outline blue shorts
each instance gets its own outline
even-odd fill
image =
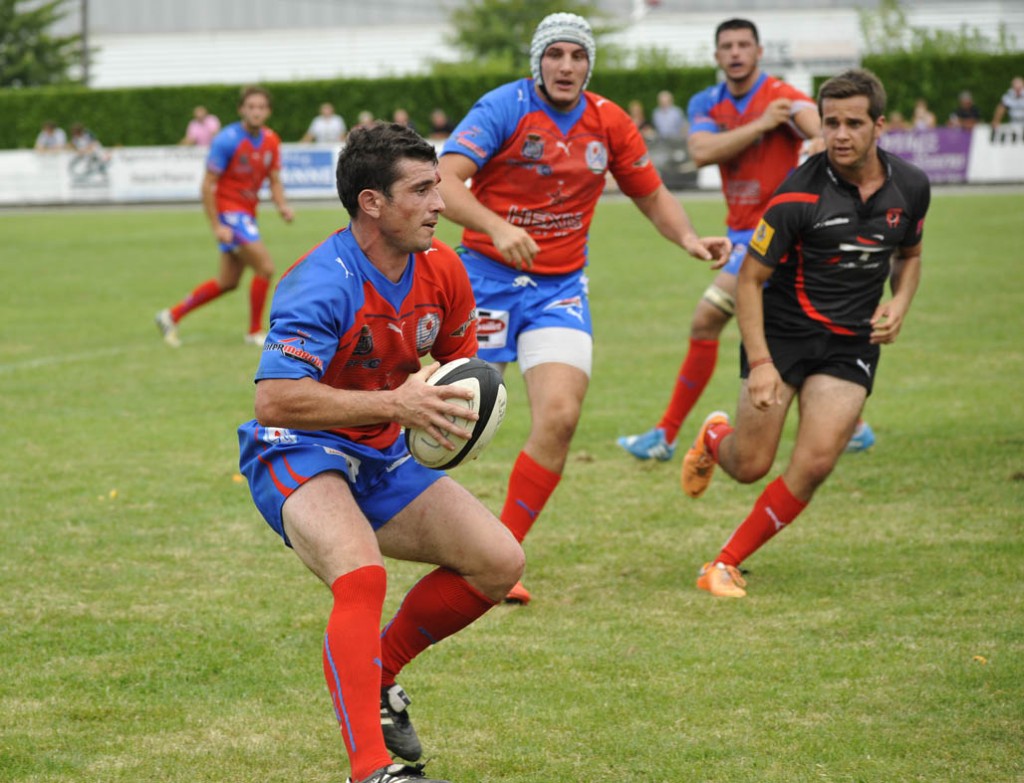
[[[516,270],[465,248],[458,249],[467,270],[477,303],[478,321],[477,329],[479,357],[491,363],[511,362],[517,360],[517,340],[521,333],[542,328],[557,327],[573,329],[592,335],[591,315],[589,305],[588,280],[583,270],[562,275],[540,275]]]
[[[260,232],[254,216],[241,212],[224,212],[219,214],[219,222],[231,228],[233,232],[233,237],[230,243],[218,242],[219,249],[228,254],[237,248],[260,240]]]
[[[281,510],[286,499],[299,487],[314,476],[327,471],[335,471],[346,477],[357,504],[376,531],[446,473],[426,468],[411,458],[402,436],[384,450],[373,449],[325,431],[307,431],[259,426],[254,419],[239,426],[240,470],[247,479],[254,502],[270,526],[291,546],[284,531]]]
[[[731,254],[726,265],[718,271],[737,276],[747,251],[747,247],[753,235],[755,229],[745,230],[737,230],[729,229],[726,233],[733,246]]]

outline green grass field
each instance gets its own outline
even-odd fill
[[[740,487],[721,475],[699,502],[683,496],[677,484],[680,455],[670,464],[637,464],[616,448],[614,437],[653,425],[681,359],[692,308],[711,275],[663,241],[628,202],[601,205],[592,236],[591,292],[596,322],[596,373],[564,480],[527,542],[527,584],[536,598],[527,608],[499,607],[468,630],[428,651],[403,674],[433,775],[461,783],[627,780],[655,783],[1024,782],[1024,267],[1021,263],[1021,194],[937,194],[926,228],[923,285],[899,342],[887,348],[867,414],[880,440],[872,452],[846,457],[798,522],[749,561],[750,598],[723,602],[694,589],[695,574],[744,516],[764,484]],[[251,416],[256,350],[242,343],[247,304],[242,290],[186,319],[180,351],[162,345],[152,315],[213,274],[216,255],[199,207],[0,214],[0,500],[0,782],[339,783],[349,773],[320,669],[320,642],[331,598],[261,520],[237,474],[236,425]],[[512,374],[509,419],[483,458],[453,473],[496,510],[528,423],[522,383]],[[345,219],[341,209],[298,204],[297,223],[286,228],[269,209],[261,224],[280,271]],[[723,340],[719,370],[680,437],[688,442],[708,410],[735,408],[738,334],[731,325]],[[721,233],[721,200],[700,198],[687,205],[702,233]],[[391,610],[424,567],[392,563],[388,603]]]

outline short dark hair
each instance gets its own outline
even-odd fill
[[[255,95],[261,95],[266,98],[268,105],[272,105],[272,101],[270,91],[263,87],[258,85],[246,85],[241,88],[238,104],[239,109],[244,104],[248,97]]]
[[[403,125],[379,122],[369,127],[357,127],[351,131],[339,156],[336,171],[337,194],[350,217],[355,218],[359,210],[358,201],[359,193],[366,189],[377,190],[390,199],[392,185],[399,177],[398,164],[405,158],[437,164],[437,156],[435,148],[415,131]]]
[[[822,114],[822,107],[824,99],[842,99],[860,96],[867,97],[869,102],[868,112],[872,120],[876,120],[885,113],[887,98],[885,89],[880,79],[872,71],[865,69],[850,69],[831,78],[820,86],[817,100],[819,115]]]
[[[756,43],[760,44],[758,30],[755,24],[751,21],[740,18],[733,18],[720,23],[716,29],[714,41],[717,47],[720,34],[724,31],[731,30],[750,30],[753,34]]]

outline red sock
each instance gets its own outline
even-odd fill
[[[334,602],[325,633],[323,649],[323,668],[335,712],[349,757],[353,781],[368,777],[373,771],[392,762],[384,743],[379,714],[381,675],[379,626],[386,589],[386,572],[381,566],[373,565],[363,567],[342,575],[331,586]]]
[[[171,309],[171,316],[175,324],[187,314],[193,310],[219,297],[223,292],[216,279],[211,279],[199,285],[184,299]]]
[[[793,496],[780,476],[768,485],[758,499],[749,515],[734,532],[721,551],[717,560],[727,565],[738,566],[799,515],[807,504]]]
[[[666,439],[669,443],[674,442],[683,422],[703,392],[713,374],[716,364],[719,344],[717,340],[699,340],[690,338],[688,352],[681,366],[669,404],[657,426],[664,430]]]
[[[263,318],[263,313],[271,278],[255,275],[251,281],[249,294],[250,298],[250,318],[249,333],[252,334],[261,330]]]
[[[734,429],[731,424],[723,423],[718,423],[709,427],[706,432],[704,444],[716,464],[719,460],[719,451],[726,436],[732,433]],[[714,438],[707,437],[707,433],[712,433],[716,434]]]
[[[521,544],[559,482],[561,476],[542,467],[524,452],[520,452],[509,478],[507,497],[500,516],[501,520]]]
[[[461,576],[446,568],[438,568],[425,576],[407,593],[394,617],[385,627],[381,635],[381,688],[393,685],[398,674],[407,663],[425,649],[467,626],[496,604],[467,583]]]

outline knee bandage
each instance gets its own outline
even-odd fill
[[[711,284],[703,293],[702,298],[707,301],[728,316],[734,315],[735,311],[735,301],[734,297],[714,284]]]

